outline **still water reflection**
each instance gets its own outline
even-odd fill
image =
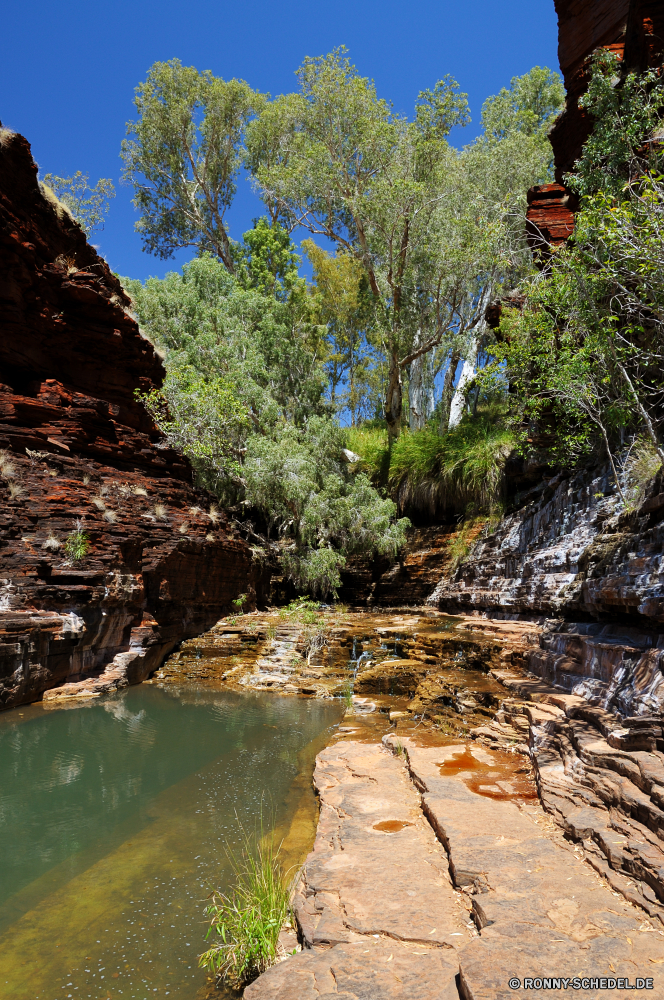
[[[190,1000],[207,996],[211,985],[195,961],[204,944],[204,899],[211,884],[223,886],[230,879],[223,845],[239,843],[238,821],[251,829],[261,812],[275,823],[278,837],[286,836],[287,862],[298,863],[313,839],[315,815],[311,781],[313,758],[342,714],[339,704],[263,695],[140,686],[106,699],[53,709],[31,706],[0,715],[0,995],[15,1000],[175,997]]]

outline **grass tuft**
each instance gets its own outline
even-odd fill
[[[8,489],[11,499],[17,499],[26,493],[26,491],[22,485],[14,481],[10,481],[8,484]]]
[[[637,505],[644,499],[647,487],[663,466],[655,448],[650,440],[646,438],[638,438],[633,445],[625,462],[624,473],[629,506],[633,507]]]
[[[500,501],[505,461],[517,444],[515,434],[498,420],[492,411],[465,420],[442,436],[432,426],[413,433],[406,431],[388,448],[387,431],[381,428],[366,428],[352,429],[347,432],[347,447],[362,455],[364,469],[376,484],[387,488],[402,510],[411,505],[427,508],[433,513],[445,507],[465,509],[471,504],[478,510],[494,510]]]
[[[143,486],[137,485],[139,486],[135,486],[133,491],[135,495],[140,496],[148,496],[148,491]]]
[[[49,534],[45,540],[42,544],[42,549],[55,552],[59,550],[61,546],[61,543],[57,537],[53,533],[49,533]]]
[[[216,505],[212,504],[209,510],[208,516],[213,525],[216,525],[221,518],[222,515]]]
[[[199,965],[207,969],[228,986],[240,990],[278,960],[279,934],[288,916],[291,892],[291,885],[282,871],[279,861],[279,851],[270,837],[251,838],[245,835],[243,848],[238,856],[228,849],[228,855],[235,877],[235,885],[229,894],[218,891],[212,892],[207,910],[211,922],[206,938],[215,937],[215,942],[199,959]]]
[[[16,475],[16,468],[9,453],[3,450],[4,451],[0,451],[0,475],[5,478],[10,479]]]
[[[166,506],[162,504],[155,504],[153,511],[154,516],[158,520],[168,520],[168,512]]]
[[[116,523],[118,520],[118,516],[116,512],[110,509],[104,509],[102,516],[107,522],[112,523]]]
[[[67,537],[64,544],[65,551],[68,557],[73,561],[80,561],[85,557],[90,547],[90,537],[83,531],[81,526],[77,525],[76,529],[71,532]]]

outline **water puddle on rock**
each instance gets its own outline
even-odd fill
[[[533,800],[537,798],[537,790],[531,775],[530,767],[524,764],[523,758],[507,752],[494,750],[486,751],[481,748],[466,746],[438,765],[442,777],[459,776],[471,792],[496,800]]]
[[[146,1000],[149,996],[194,1000],[223,995],[197,966],[197,956],[205,949],[204,901],[212,885],[225,889],[232,881],[224,845],[238,848],[241,838],[238,821],[250,832],[262,812],[264,829],[274,826],[277,841],[285,837],[283,860],[285,868],[300,864],[313,844],[317,815],[311,779],[315,755],[326,743],[343,713],[340,703],[180,687],[167,691],[145,684],[112,697],[49,709],[36,705],[0,714],[0,857],[0,994],[4,1000]]]
[[[391,834],[397,833],[404,829],[413,825],[413,824],[405,821],[393,820],[384,820],[373,825],[373,829],[382,833]]]

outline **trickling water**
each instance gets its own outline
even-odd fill
[[[206,973],[197,968],[197,955],[205,948],[204,900],[211,884],[226,889],[232,879],[223,845],[239,846],[237,817],[250,831],[262,808],[268,829],[274,816],[279,838],[289,832],[291,849],[288,865],[301,860],[313,841],[316,814],[311,782],[313,759],[343,712],[338,703],[195,689],[162,689],[143,685],[108,698],[51,709],[36,705],[0,714],[0,972],[0,995],[5,1000],[107,1000],[144,1000],[155,995],[181,1000],[202,1000],[210,986]]]

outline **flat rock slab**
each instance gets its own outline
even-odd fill
[[[301,952],[267,971],[243,991],[245,1000],[355,1000],[459,1000],[456,979],[458,964],[455,951],[438,948],[425,950],[420,946],[382,938],[337,945],[330,949],[316,948]]]
[[[420,799],[403,761],[384,746],[346,741],[327,748],[318,756],[314,780],[320,796],[321,810],[315,846],[306,863],[293,906],[306,949],[266,972],[244,992],[248,1000],[277,1000],[334,997],[362,1000],[457,1000],[457,948],[469,941],[468,910],[461,893],[455,891],[451,883],[446,853],[421,813]]]
[[[641,911],[620,898],[591,868],[548,833],[551,823],[540,806],[518,794],[509,795],[510,782],[505,782],[501,757],[490,750],[474,746],[421,747],[404,738],[412,777],[423,794],[423,808],[449,854],[451,872],[456,885],[469,895],[481,936],[467,943],[459,953],[461,994],[465,1000],[499,1000],[516,995],[508,985],[509,978],[620,978],[634,984],[638,977],[655,980],[652,995],[664,997],[664,935]],[[574,991],[575,995],[598,998],[607,994],[599,986]],[[467,761],[466,772],[454,762]]]

